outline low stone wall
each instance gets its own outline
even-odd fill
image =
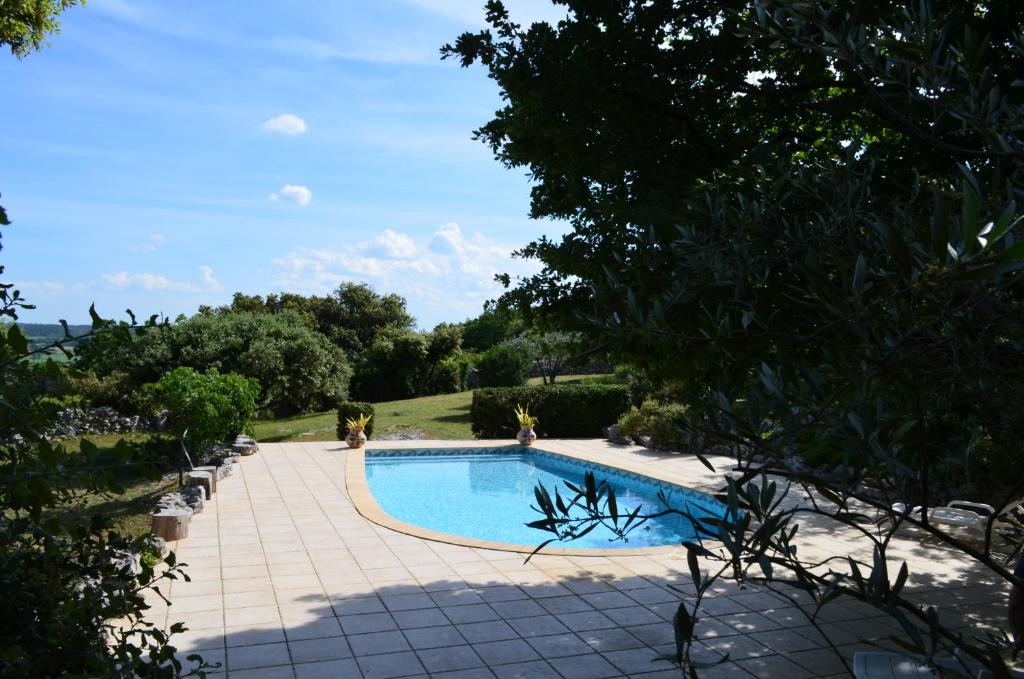
[[[166,427],[168,416],[166,411],[149,417],[137,415],[122,415],[111,407],[97,407],[88,409],[74,408],[66,408],[58,411],[55,423],[47,433],[49,438],[69,438],[90,434],[129,433],[138,431],[155,432],[162,432]]]
[[[258,444],[254,439],[239,435],[230,447],[222,446],[215,447],[200,459],[189,476],[186,486],[177,492],[168,493],[160,497],[152,514],[152,531],[158,537],[168,541],[177,541],[188,537],[188,525],[193,514],[201,512],[205,503],[211,500],[218,482],[231,475],[241,456],[249,456],[258,452]]]

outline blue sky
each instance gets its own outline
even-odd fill
[[[464,31],[483,28],[483,0],[340,0],[329,2],[246,2],[92,0],[65,13],[62,32],[47,49],[21,60],[0,54],[0,76],[5,85],[0,200],[14,223],[3,231],[2,260],[10,280],[39,308],[22,316],[28,322],[84,321],[90,302],[105,316],[193,313],[200,304],[226,304],[235,290],[258,295],[282,290],[323,295],[345,280],[366,281],[378,290],[403,294],[422,328],[474,316],[500,289],[491,281],[495,272],[526,273],[537,265],[509,259],[509,252],[542,234],[562,234],[565,225],[527,219],[530,186],[524,171],[506,171],[471,134],[501,105],[497,89],[479,66],[467,70],[438,57],[438,48]],[[556,20],[561,12],[547,0],[511,0],[506,3],[516,21]]]

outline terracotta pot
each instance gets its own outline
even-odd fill
[[[537,438],[537,435],[532,427],[522,426],[517,435],[517,439],[520,444],[526,446],[531,446]]]
[[[359,448],[363,447],[367,440],[367,437],[362,428],[352,428],[346,436],[345,441],[349,448]]]

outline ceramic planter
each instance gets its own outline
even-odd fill
[[[517,435],[517,439],[520,444],[524,446],[531,446],[537,438],[537,435],[532,427],[522,426]]]
[[[359,448],[363,447],[367,440],[367,437],[362,428],[352,428],[346,436],[345,441],[349,448]]]

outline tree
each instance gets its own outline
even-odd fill
[[[114,340],[94,339],[81,343],[75,353],[75,366],[106,376],[116,370],[126,373],[127,383],[137,388],[158,380],[167,372],[178,367],[188,367],[203,371],[213,368],[226,372],[233,372],[258,380],[262,390],[261,405],[283,415],[328,408],[347,397],[351,369],[342,351],[308,326],[303,317],[291,311],[273,314],[240,312],[209,315],[200,314],[165,327],[153,329],[138,337],[123,332]]]
[[[47,37],[60,31],[59,17],[62,12],[77,4],[83,4],[85,0],[6,0],[0,8],[0,45],[8,46],[14,56],[21,58],[43,47]]]
[[[545,267],[505,298],[526,314],[537,308],[570,324],[578,321],[573,311],[590,305],[592,284],[606,284],[605,265],[617,268],[616,257],[639,258],[654,271],[632,286],[642,307],[665,291],[657,277],[674,267],[673,257],[646,239],[652,232],[661,240],[675,240],[687,206],[694,204],[703,183],[726,171],[736,182],[756,182],[758,165],[766,161],[809,166],[816,161],[835,163],[848,147],[869,147],[877,178],[909,186],[926,166],[955,170],[956,162],[973,157],[972,143],[987,134],[976,126],[987,104],[978,90],[959,103],[967,119],[933,115],[959,93],[942,92],[942,97],[914,92],[906,103],[899,97],[907,91],[891,75],[876,84],[860,66],[863,52],[843,57],[844,47],[832,46],[836,54],[806,48],[800,41],[778,39],[768,28],[777,10],[786,22],[796,12],[782,3],[722,2],[588,2],[569,0],[569,18],[555,27],[542,22],[525,29],[512,22],[501,2],[488,2],[488,18],[494,30],[465,34],[442,50],[445,58],[458,58],[465,67],[479,60],[500,87],[507,105],[476,132],[507,167],[527,167],[534,180],[530,216],[569,219],[574,229],[558,243],[544,237],[522,249],[522,256],[538,258]],[[928,3],[931,28],[939,21],[989,37],[982,58],[995,67],[983,88],[1010,106],[999,113],[994,128],[1013,129],[1011,113],[1021,91],[1012,85],[1024,64],[1024,57],[1015,48],[1023,10],[1019,3],[994,3],[977,13],[975,3],[950,0]],[[916,29],[923,42],[900,41],[884,28],[901,22],[904,2],[856,3],[856,22],[871,32],[860,48],[877,39],[894,40],[895,51],[943,49]],[[839,3],[812,3],[830,21],[851,28]],[[926,134],[938,143],[906,144]]]
[[[463,322],[463,347],[469,351],[482,352],[501,342],[516,336],[524,330],[524,326],[518,314],[506,308],[498,307],[484,308],[479,317]]]
[[[343,350],[350,359],[356,359],[371,346],[381,332],[388,330],[413,330],[415,319],[407,313],[405,299],[395,294],[378,295],[369,285],[358,283],[342,283],[331,295],[323,297],[316,296],[306,297],[291,293],[270,294],[264,299],[260,297],[236,293],[230,306],[212,310],[208,308],[201,310],[204,315],[242,311],[254,313],[270,313],[293,312],[306,319],[311,328],[318,331]]]
[[[554,384],[557,376],[573,366],[579,361],[578,357],[584,350],[584,338],[581,333],[558,331],[528,333],[523,337],[530,346],[535,367],[540,370],[545,384]]]
[[[477,367],[480,387],[516,387],[525,385],[530,374],[531,357],[528,349],[518,347],[516,342],[508,341],[494,346],[481,354],[477,361]]]
[[[1024,192],[1023,4],[932,0],[917,2],[588,2],[568,0],[566,21],[521,29],[498,2],[488,3],[489,31],[465,35],[443,51],[468,65],[479,60],[501,87],[507,106],[477,132],[507,166],[527,166],[535,180],[531,214],[569,219],[574,229],[558,243],[542,238],[520,252],[540,259],[545,268],[507,293],[503,301],[527,313],[589,326],[613,351],[690,393],[688,420],[705,441],[733,445],[743,468],[755,456],[769,461],[772,470],[827,496],[831,519],[850,525],[859,502],[888,514],[895,524],[913,520],[890,509],[896,500],[926,508],[965,490],[1001,506],[1024,493],[1024,483],[1004,475],[1018,463],[1024,417],[1016,407],[1024,384],[1023,228],[1019,204]],[[866,532],[880,550],[874,563],[835,570],[827,577],[884,608],[925,621],[927,607],[906,608],[883,596],[903,586],[889,578],[884,533]],[[806,575],[779,528],[792,529],[794,516],[784,515],[743,556],[748,568],[768,553],[831,600],[820,574]],[[786,453],[824,451],[852,472],[840,482],[794,474],[779,464]],[[979,550],[924,523],[924,528],[1007,581],[1017,583],[989,541]],[[759,522],[769,518],[747,475],[729,486]],[[969,642],[961,641],[970,654],[985,655]],[[941,623],[937,635],[956,646]]]
[[[397,329],[383,329],[357,364],[351,389],[357,398],[374,402],[403,399],[458,390],[464,384],[468,366],[461,364],[461,328],[457,325],[441,323],[430,334]]]

